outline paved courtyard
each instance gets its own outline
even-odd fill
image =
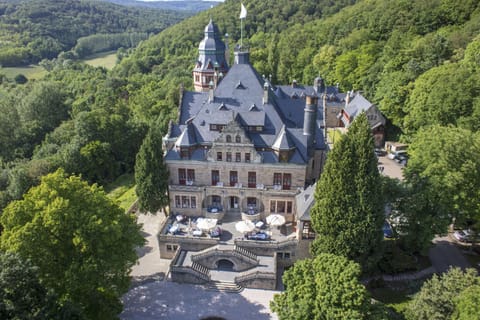
[[[138,216],[138,222],[143,224],[142,230],[147,241],[143,248],[138,248],[139,262],[133,269],[131,274],[134,279],[134,284],[131,290],[123,296],[124,310],[119,318],[126,320],[155,320],[153,319],[195,320],[210,316],[218,316],[230,320],[274,320],[278,319],[275,314],[270,314],[269,303],[277,291],[245,289],[240,294],[209,291],[202,286],[196,285],[174,283],[168,280],[168,271],[170,260],[159,258],[158,242],[156,238],[156,234],[165,218],[161,212],[156,215],[146,215],[142,214]]]

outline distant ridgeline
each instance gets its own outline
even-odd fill
[[[80,58],[87,54],[124,47],[136,46],[138,42],[147,38],[149,34],[156,33],[192,14],[186,11],[156,10],[149,8],[142,8],[124,7],[104,2],[75,0],[64,1],[44,0],[30,0],[26,1],[8,1],[0,3],[0,66],[18,66],[38,62],[43,59],[53,59],[61,52],[71,50],[80,39],[74,51]]]
[[[126,6],[143,7],[155,8],[159,9],[168,10],[180,10],[196,12],[206,10],[210,8],[219,4],[219,1],[205,1],[197,0],[189,1],[191,0],[177,1],[164,1],[160,0],[154,1],[128,0],[101,0],[108,2]]]

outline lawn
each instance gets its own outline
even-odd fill
[[[109,52],[104,52],[95,54],[85,58],[85,59],[80,60],[87,64],[96,67],[103,67],[107,69],[111,69],[116,65],[117,61],[117,56],[116,51],[107,51]]]
[[[373,298],[383,303],[387,306],[395,310],[397,313],[402,314],[406,308],[411,299],[411,295],[409,294],[407,289],[396,290],[386,287],[371,289],[370,292]]]
[[[342,134],[343,133],[339,130],[334,128],[327,128],[327,137],[328,143],[332,143],[333,144],[341,138]]]
[[[132,174],[124,174],[118,178],[113,182],[105,186],[105,190],[108,194],[108,196],[116,201],[120,207],[126,210],[133,204],[136,199],[134,175]]]
[[[21,74],[22,74],[30,80],[35,79],[39,79],[43,78],[46,74],[47,72],[43,67],[36,65],[28,65],[30,66],[18,67],[4,67],[0,68],[0,73],[4,73],[9,80],[13,80],[16,75]]]

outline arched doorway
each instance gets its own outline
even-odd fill
[[[217,268],[218,270],[227,271],[234,271],[234,264],[230,260],[224,259],[222,259],[217,262]]]

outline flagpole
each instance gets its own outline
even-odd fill
[[[243,17],[241,20],[241,46],[240,46],[243,51]]]

